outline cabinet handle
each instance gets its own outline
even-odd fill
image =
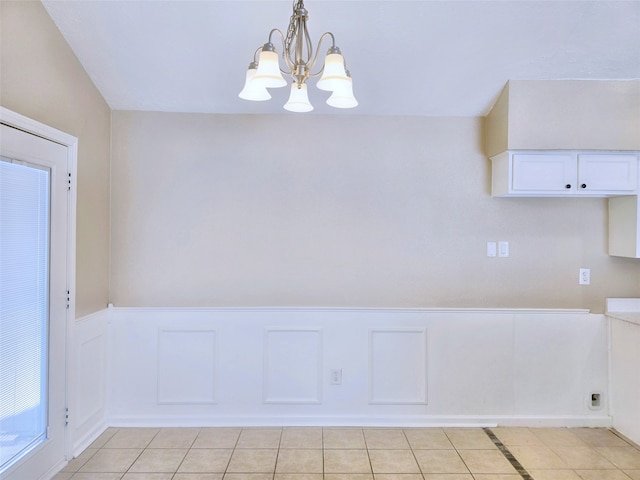
[[[566,189],[570,189],[571,188],[571,184],[566,184],[565,187]]]
[[[582,185],[581,183],[581,188],[584,189],[588,186],[587,185],[583,183]]]

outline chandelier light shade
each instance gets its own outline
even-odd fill
[[[244,88],[239,94],[239,98],[255,101],[263,101],[272,98],[267,89],[284,87],[287,83],[283,75],[290,77],[292,81],[290,97],[284,107],[287,111],[298,112],[312,112],[313,107],[308,98],[307,81],[311,78],[320,77],[316,85],[319,90],[331,92],[326,104],[336,108],[355,108],[358,104],[353,94],[352,78],[346,68],[344,59],[339,48],[335,44],[334,34],[326,31],[320,38],[314,52],[307,28],[308,13],[302,0],[294,0],[292,13],[286,36],[278,29],[271,30],[267,43],[255,51],[253,60],[249,65],[246,75]],[[318,59],[318,51],[325,38],[331,38],[331,46],[327,52],[322,68],[314,72]],[[282,43],[282,57],[285,67],[281,67],[278,53],[272,41],[273,35],[279,35]]]
[[[344,64],[344,60],[341,53],[333,53],[330,51],[325,58],[323,73],[316,85],[318,89],[326,91],[334,91],[341,82],[347,82],[347,76]]]
[[[299,84],[295,81],[291,86],[291,90],[289,99],[283,108],[292,112],[308,112],[313,110],[313,107],[308,98],[308,92],[306,83],[304,84]]]
[[[243,99],[257,101],[264,101],[272,98],[266,88],[258,83],[252,81],[257,70],[257,63],[252,62],[249,67],[246,73],[245,86],[239,94],[239,97]]]
[[[274,47],[270,43],[265,45],[260,53],[257,70],[252,80],[254,82],[265,88],[279,88],[287,85],[286,81],[283,77],[279,67],[278,57],[276,51],[270,49]]]
[[[331,96],[327,99],[326,103],[331,106],[337,108],[352,108],[357,107],[358,103],[353,94],[352,85],[352,81],[347,72],[347,76],[346,80],[337,85]]]

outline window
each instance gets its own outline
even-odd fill
[[[46,438],[47,414],[47,385],[49,305],[48,297],[49,267],[50,170],[23,162],[17,163],[5,158],[0,158],[0,447],[0,471],[5,469]]]

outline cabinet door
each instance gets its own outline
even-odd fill
[[[638,176],[638,162],[636,154],[609,153],[611,154],[586,153],[578,155],[578,193],[617,193],[626,194],[633,193],[637,190]]]
[[[512,160],[512,191],[517,192],[539,192],[543,194],[567,192],[576,192],[577,168],[575,157],[572,153],[514,153]]]

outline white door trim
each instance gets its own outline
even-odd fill
[[[67,267],[67,289],[70,293],[68,302],[66,328],[66,356],[65,360],[66,380],[66,398],[67,408],[72,411],[74,400],[73,393],[74,379],[74,370],[72,366],[73,353],[69,347],[73,345],[72,340],[73,330],[72,326],[75,319],[76,251],[76,213],[77,190],[76,186],[77,166],[78,138],[8,109],[0,105],[0,122],[23,131],[60,144],[67,148],[67,170],[70,174],[69,181],[70,188],[68,197]],[[65,449],[67,458],[71,458],[73,441],[70,434],[74,430],[67,427],[67,433],[65,437]]]

